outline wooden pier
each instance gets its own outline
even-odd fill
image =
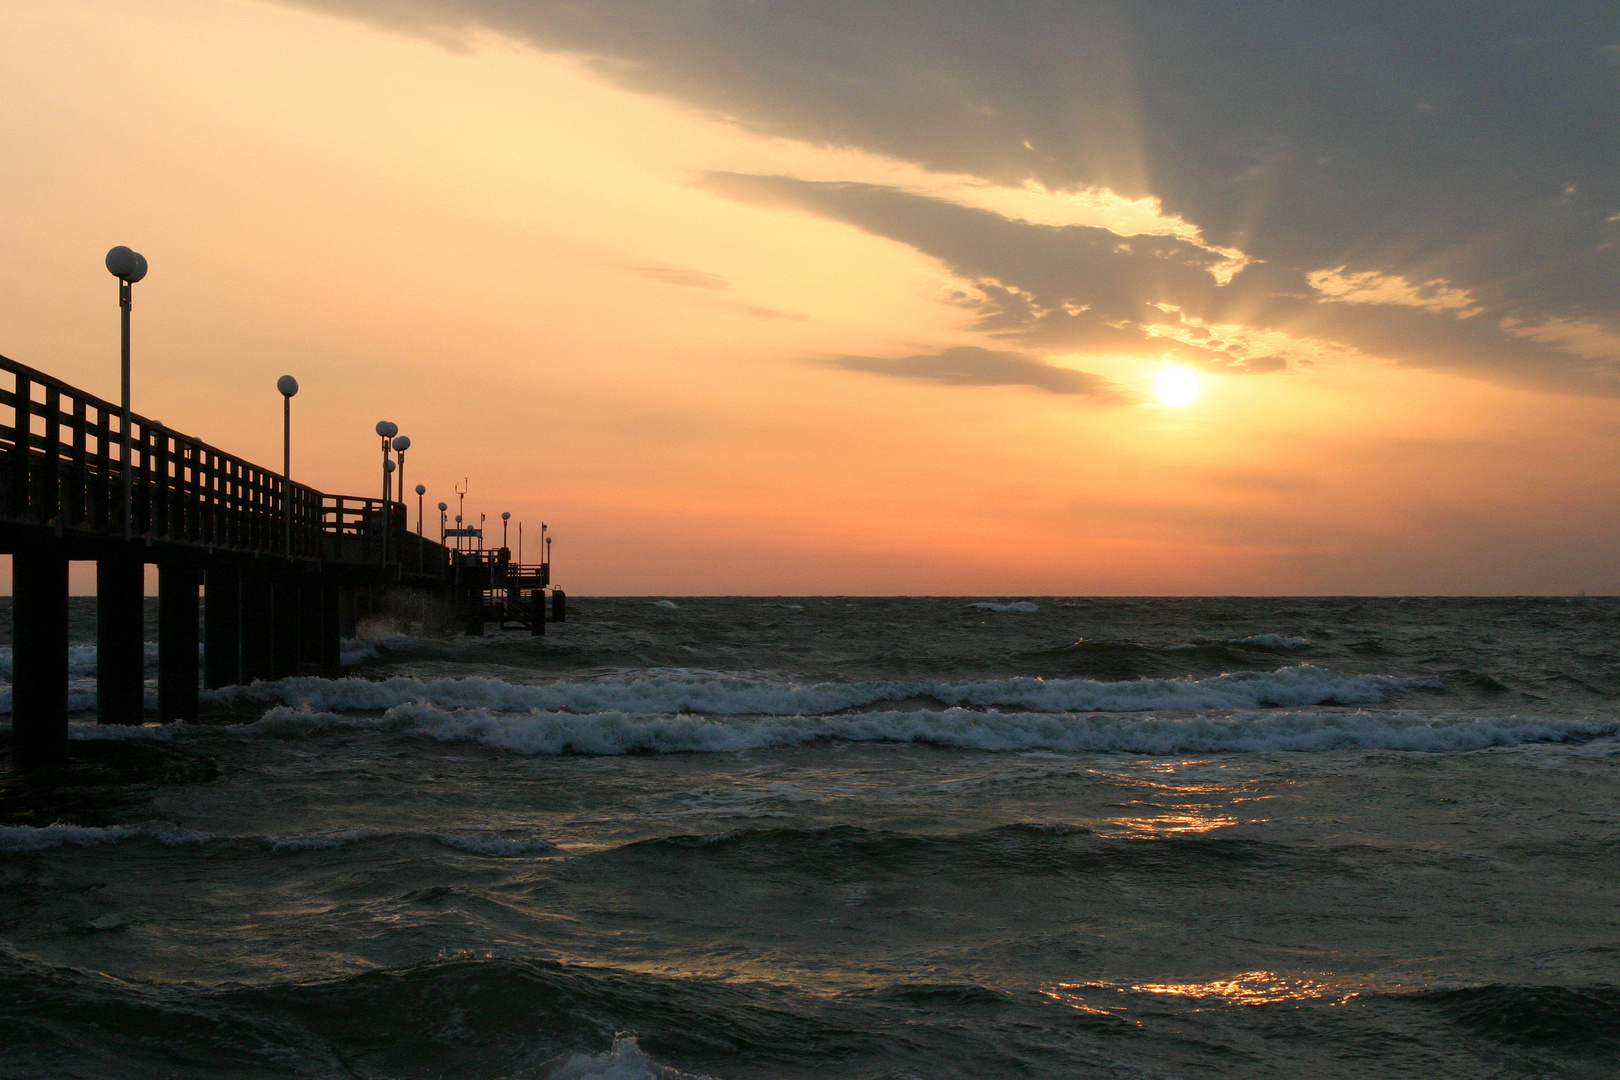
[[[549,563],[517,565],[505,549],[459,549],[409,531],[402,502],[326,494],[138,415],[130,414],[127,524],[121,408],[26,366],[0,356],[0,449],[0,551],[14,556],[12,761],[23,768],[58,764],[66,758],[68,727],[68,562],[77,559],[97,563],[97,717],[101,723],[140,723],[149,718],[144,703],[144,565],[158,566],[157,722],[197,719],[200,685],[210,688],[338,669],[340,638],[354,635],[358,621],[389,611],[420,614],[426,633],[451,627],[481,634],[487,621],[524,626],[537,635],[566,612],[564,595],[553,589],[548,614]]]

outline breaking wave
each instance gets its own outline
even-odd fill
[[[1269,672],[1238,671],[1205,678],[1164,678],[1118,681],[1024,678],[953,682],[929,681],[801,684],[763,680],[742,675],[674,669],[599,681],[527,685],[480,677],[425,680],[403,677],[378,680],[301,677],[214,692],[213,700],[279,703],[316,711],[377,711],[408,705],[428,705],[443,709],[485,709],[495,712],[625,713],[656,715],[691,713],[725,716],[796,716],[831,713],[923,698],[941,705],[1059,713],[1083,711],[1129,712],[1376,704],[1399,690],[1441,687],[1438,679],[1338,673],[1303,663]]]
[[[480,708],[446,710],[421,702],[389,708],[381,717],[352,717],[283,706],[271,710],[257,722],[228,728],[190,728],[297,738],[336,729],[364,729],[423,736],[443,741],[471,741],[522,755],[729,752],[798,746],[827,741],[918,744],[990,752],[1046,751],[1150,754],[1295,751],[1382,750],[1453,752],[1537,743],[1584,741],[1620,734],[1620,721],[1461,717],[1443,718],[1405,713],[1279,711],[1179,718],[1063,715],[957,709],[744,719],[604,713],[588,716],[554,712],[503,714]]]

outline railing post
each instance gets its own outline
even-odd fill
[[[17,372],[15,383],[14,412],[14,444],[11,465],[11,515],[18,519],[27,519],[30,503],[31,419],[32,414],[31,391],[32,381],[26,373]]]
[[[60,394],[57,386],[46,384],[43,445],[44,455],[42,478],[44,485],[40,518],[47,523],[60,525],[62,478],[62,453],[60,423]]]

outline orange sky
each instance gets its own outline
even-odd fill
[[[864,185],[1045,227],[1094,226],[1211,247],[1198,221],[1160,210],[1152,192],[1017,184],[843,140],[798,135],[609,79],[591,58],[476,29],[458,45],[320,10],[244,0],[57,0],[0,4],[0,242],[0,353],[116,398],[117,286],[100,264],[108,246],[129,243],[152,263],[135,301],[135,408],[146,415],[266,464],[279,461],[279,374],[296,375],[294,475],[326,491],[371,494],[378,485],[372,423],[387,417],[413,438],[407,480],[428,485],[430,505],[470,476],[469,511],[551,524],[558,581],[577,594],[1178,594],[1615,592],[1620,411],[1608,390],[1429,364],[1300,322],[1289,330],[1252,323],[1217,332],[1289,359],[1281,371],[1202,363],[1200,397],[1173,409],[1151,392],[1173,340],[1108,350],[1010,337],[979,321],[977,283],[935,252],[791,199],[740,196],[713,173]],[[1467,328],[1468,287],[1411,275],[1395,263],[1316,267],[1324,311],[1408,308]],[[963,385],[885,372],[882,366],[963,346],[1033,357],[1032,365],[1094,374],[1103,392],[1053,392],[1033,384]],[[1593,356],[1610,348],[1601,324],[1583,322]]]

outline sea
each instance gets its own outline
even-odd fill
[[[431,641],[406,619],[369,622],[344,648],[345,670],[205,693],[199,722],[119,728],[94,723],[94,600],[73,600],[72,765],[53,774],[0,773],[0,1076],[8,1078],[532,1078],[536,1080],[1021,1078],[1616,1078],[1620,1060],[1620,598],[606,598],[570,597],[569,619],[536,638],[517,630]]]

